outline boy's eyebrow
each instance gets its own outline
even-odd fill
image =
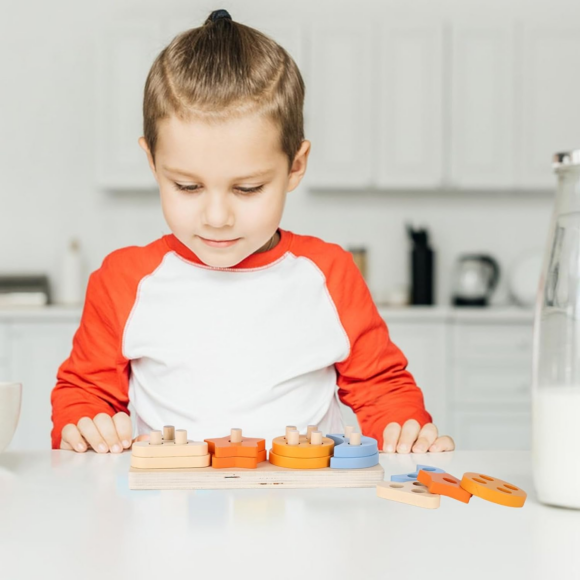
[[[234,178],[234,180],[241,180],[250,179],[254,177],[260,177],[272,173],[274,169],[266,169],[268,170],[259,171],[249,175]],[[189,177],[196,179],[199,177],[194,174],[178,169],[172,168],[162,165],[162,168],[172,173],[178,174],[182,176]]]

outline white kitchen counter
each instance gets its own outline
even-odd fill
[[[529,579],[578,578],[580,567],[580,512],[543,506],[534,497],[529,452],[456,452],[424,455],[380,455],[387,479],[394,473],[409,473],[418,462],[439,466],[460,478],[465,471],[479,471],[511,482],[529,492],[524,508],[507,508],[473,497],[467,505],[442,496],[440,509],[428,510],[379,499],[374,488],[348,489],[288,489],[205,491],[129,491],[128,486],[129,452],[119,455],[76,454],[59,450],[0,454],[0,577],[7,580],[77,580],[139,578],[267,579],[406,578],[512,580]]]

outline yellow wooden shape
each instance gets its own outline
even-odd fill
[[[515,486],[500,479],[478,473],[468,472],[463,475],[460,486],[470,493],[488,501],[509,507],[523,507],[527,496],[526,492]]]
[[[269,453],[269,462],[274,465],[281,467],[295,469],[316,469],[329,467],[330,463],[330,456],[309,458],[303,458],[287,457],[278,455],[271,449]]]
[[[276,438],[272,441],[272,452],[279,456],[295,458],[317,458],[330,456],[333,454],[334,442],[332,439],[324,437],[320,445],[313,445],[309,443],[305,436],[300,438],[299,444],[295,445],[288,445],[285,437],[281,436]]]

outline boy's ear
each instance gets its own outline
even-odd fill
[[[295,189],[302,179],[306,171],[308,158],[311,148],[311,142],[307,140],[303,140],[300,148],[296,154],[294,160],[289,176],[288,186],[287,191],[291,191]]]
[[[153,159],[145,138],[142,135],[138,140],[139,145],[146,153],[149,165],[154,177],[157,180],[156,170]]]

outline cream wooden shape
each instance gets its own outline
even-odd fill
[[[208,454],[208,444],[205,442],[188,441],[184,444],[177,445],[172,442],[164,442],[159,445],[152,445],[145,441],[141,441],[133,444],[132,449],[132,456],[147,458],[164,457],[183,457],[204,456]]]
[[[163,441],[162,434],[163,433],[159,430],[154,430],[150,432],[149,441],[149,445],[161,445]]]
[[[176,430],[175,433],[175,444],[178,445],[183,445],[187,444],[187,432],[188,431],[180,429],[182,430]]]
[[[241,443],[242,441],[242,429],[238,428],[232,428],[231,431],[230,438],[230,442],[233,443]]]
[[[298,445],[300,442],[300,435],[298,431],[296,430],[292,430],[287,432],[287,437],[286,437],[288,446],[289,445]]]
[[[429,509],[434,509],[440,507],[440,495],[429,493],[426,486],[416,481],[401,482],[387,481],[383,481],[376,485],[377,496],[384,499],[408,504]]]
[[[287,469],[264,462],[255,469],[215,469],[211,467],[194,469],[136,469],[131,467],[129,474],[129,489],[166,489],[170,490],[185,489],[253,489],[274,488],[280,489],[289,488],[348,488],[363,487],[372,488],[384,480],[384,468],[379,464],[365,469],[334,469],[330,468],[312,469]]]
[[[313,445],[321,445],[323,440],[322,432],[315,430],[317,431],[312,431],[310,440],[310,444]]]
[[[163,427],[163,437],[164,441],[173,441],[175,438],[175,430],[174,426],[168,425]]]
[[[163,469],[186,468],[200,468],[209,467],[211,463],[211,454],[200,456],[186,456],[148,457],[140,457],[133,455],[131,457],[131,467],[139,469]]]
[[[353,432],[350,437],[349,440],[349,444],[352,446],[360,446],[361,444],[361,434],[357,432]]]

